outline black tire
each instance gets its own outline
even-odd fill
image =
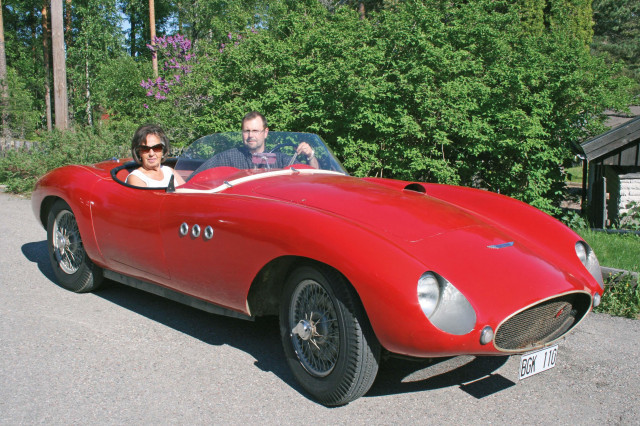
[[[47,239],[49,256],[54,273],[61,287],[79,293],[93,291],[98,289],[103,282],[103,270],[91,262],[84,249],[81,237],[75,216],[68,204],[61,200],[57,200],[49,212],[47,223]]]
[[[374,382],[378,370],[381,348],[364,314],[364,310],[355,291],[341,274],[327,267],[301,266],[289,276],[283,292],[280,314],[280,333],[287,361],[296,379],[304,389],[322,404],[330,406],[344,405],[364,395]]]

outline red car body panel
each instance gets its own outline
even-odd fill
[[[521,202],[485,191],[434,184],[423,184],[322,173],[295,173],[251,180],[214,193],[154,190],[129,187],[114,181],[109,171],[120,162],[107,162],[93,166],[67,166],[49,173],[39,181],[32,198],[34,214],[46,222],[47,200],[59,198],[67,202],[75,214],[87,254],[98,266],[184,293],[245,315],[253,315],[248,299],[252,284],[262,269],[277,258],[290,257],[312,259],[340,271],[355,288],[379,342],[392,353],[422,357],[468,354],[502,354],[493,344],[480,344],[480,332],[486,325],[495,329],[510,316],[538,302],[564,293],[583,292],[592,297],[601,287],[576,256],[574,246],[581,238],[551,217]],[[465,296],[477,314],[474,329],[463,335],[449,334],[434,326],[424,314],[416,296],[417,281],[425,271],[434,271],[450,282]],[[250,176],[249,172],[223,168],[205,171],[180,189],[205,190],[223,184],[226,179]],[[214,228],[213,237],[208,239],[179,233],[182,223]],[[492,246],[513,242],[511,247],[499,249]]]

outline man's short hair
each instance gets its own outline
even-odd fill
[[[242,120],[241,124],[244,124],[244,122],[255,119],[256,117],[260,117],[263,123],[263,128],[267,128],[268,126],[266,118],[262,114],[257,111],[252,111],[248,113],[247,113]]]

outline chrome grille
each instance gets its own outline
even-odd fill
[[[585,293],[570,293],[556,298],[547,300],[518,313],[505,321],[497,329],[494,342],[497,349],[508,351],[522,351],[540,347],[564,335],[587,314],[591,304],[591,296]]]

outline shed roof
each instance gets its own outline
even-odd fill
[[[630,150],[629,155],[632,151],[636,154],[630,156],[622,155],[622,157],[633,157],[637,166],[637,153],[640,142],[640,116],[638,116],[594,138],[580,144],[585,154],[586,159],[590,162],[596,160],[602,160],[610,156],[616,156],[620,157],[621,152],[623,154]]]

